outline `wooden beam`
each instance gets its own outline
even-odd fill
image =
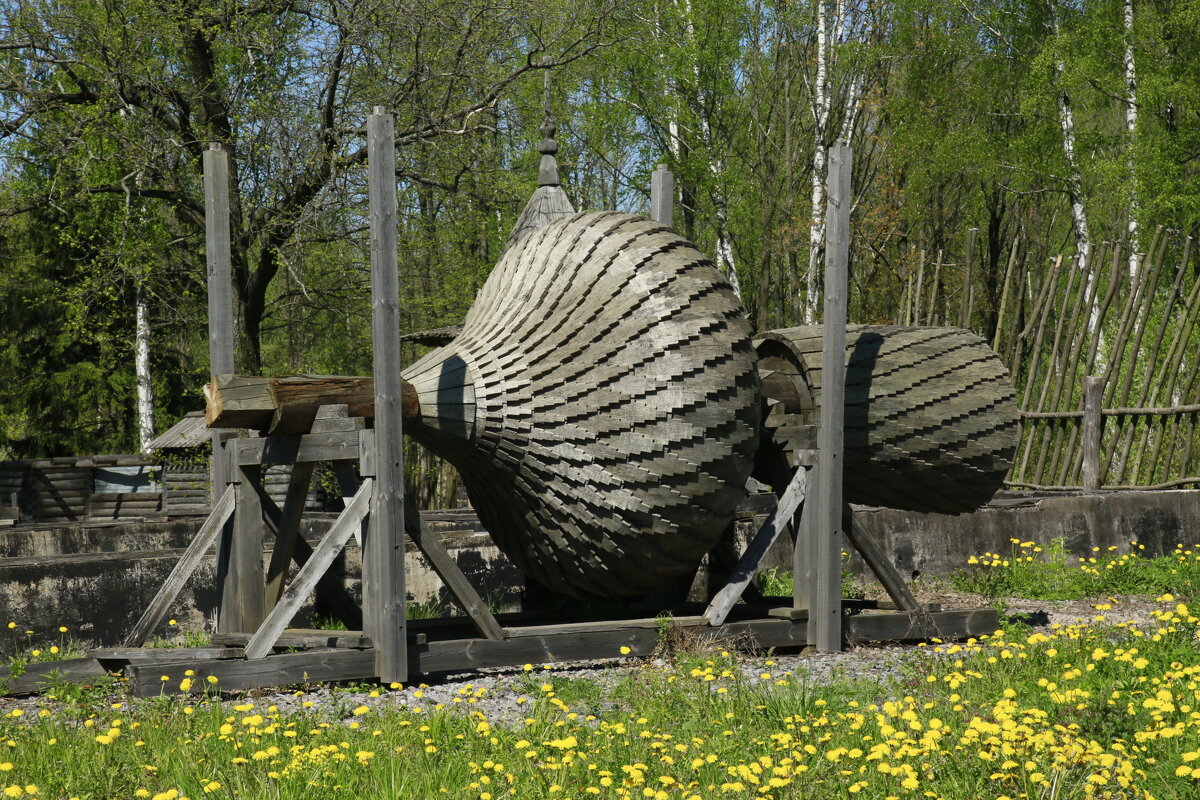
[[[345,405],[351,417],[375,418],[374,381],[371,377],[300,375],[268,378],[235,374],[215,374],[204,388],[206,424],[211,428],[248,428],[262,431],[271,435],[291,435],[309,432],[314,422],[321,406]],[[406,419],[420,414],[420,405],[415,389],[410,384],[402,383],[402,407]]]
[[[855,517],[848,503],[844,508],[842,526],[845,533],[898,608],[905,611],[917,611],[921,608],[905,581],[885,554],[869,531]]]
[[[180,686],[185,677],[192,677],[188,693],[200,694],[212,688],[206,679],[210,676],[217,677],[216,688],[225,691],[237,691],[270,686],[280,686],[328,681],[369,679],[375,675],[375,652],[368,650],[344,649],[330,649],[271,655],[270,659],[249,661],[242,659],[207,660],[184,660],[168,663],[131,663],[125,670],[129,690],[136,696],[142,697],[181,693]]]
[[[851,149],[845,142],[840,141],[828,150],[828,203],[826,215],[826,268],[825,272],[822,365],[822,396],[818,441],[820,473],[817,500],[816,534],[812,552],[813,588],[809,617],[813,643],[820,652],[834,652],[842,649],[841,579],[843,431],[845,382],[849,231],[849,220],[851,205]]]
[[[372,299],[373,366],[376,419],[375,423],[376,463],[374,490],[368,535],[363,544],[363,584],[365,624],[376,649],[376,672],[383,682],[407,681],[408,668],[405,628],[406,611],[404,546],[403,403],[399,319],[399,283],[396,239],[397,219],[395,139],[394,118],[379,105],[368,119],[368,180]]]
[[[505,633],[479,594],[459,568],[457,562],[449,554],[435,534],[427,534],[423,529],[421,517],[413,497],[405,497],[405,525],[406,531],[474,623],[481,635],[489,639],[504,639]]]
[[[275,527],[275,539],[266,577],[265,601],[268,612],[275,605],[283,591],[289,566],[293,557],[294,544],[298,534],[315,464],[314,462],[294,463],[289,479],[288,487],[280,517]]]
[[[659,164],[652,174],[651,183],[651,207],[650,214],[651,218],[660,223],[669,227],[673,226],[674,188],[674,176],[665,165]]]
[[[257,628],[247,644],[245,654],[247,659],[260,659],[267,655],[274,646],[280,635],[342,549],[368,511],[374,482],[369,479],[364,481],[354,499],[337,518],[313,553],[263,622]]]
[[[937,612],[897,613],[867,613],[848,616],[844,621],[846,640],[851,643],[863,641],[901,641],[924,640],[936,637],[949,640],[992,633],[999,628],[998,613],[993,609],[971,609]]]
[[[49,688],[57,681],[85,682],[92,679],[104,677],[110,673],[95,658],[80,658],[58,661],[27,664],[21,675],[13,676],[5,669],[0,672],[0,679],[7,678],[6,689],[9,694],[25,694],[39,692]]]
[[[704,615],[712,626],[720,625],[724,622],[733,606],[760,569],[762,560],[804,500],[807,486],[807,469],[801,468],[796,471],[775,508],[759,530],[736,565],[725,587],[714,597]]]
[[[221,497],[192,540],[124,642],[125,647],[137,647],[143,644],[169,610],[184,585],[194,572],[234,512],[234,487],[225,487]]]
[[[1082,481],[1084,489],[1090,491],[1098,490],[1102,483],[1100,473],[1103,424],[1102,409],[1104,385],[1104,377],[1088,376],[1084,378],[1083,447]]]
[[[360,431],[349,430],[307,434],[299,436],[257,437],[233,440],[230,444],[236,446],[236,460],[239,465],[325,461],[352,460],[361,457],[360,442]]]
[[[260,496],[265,493],[261,488],[262,467],[257,465],[238,465],[238,482],[234,487],[236,503],[233,526],[233,537],[228,550],[227,569],[219,577],[218,630],[222,632],[256,630],[265,615],[265,589],[263,563],[264,541],[264,518]]]

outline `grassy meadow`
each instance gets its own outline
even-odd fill
[[[981,798],[1200,798],[1200,616],[1200,599],[1191,595],[1200,558],[1187,548],[1159,559],[1103,553],[1075,564],[1017,542],[1007,557],[981,556],[956,581],[984,581],[991,594],[1048,563],[1058,592],[1079,573],[1102,578],[1090,618],[1037,631],[1013,623],[989,636],[957,643],[933,641],[907,650],[900,667],[877,680],[806,677],[803,660],[761,654],[753,661],[721,649],[675,651],[660,659],[626,664],[604,681],[574,677],[530,665],[515,678],[517,715],[504,725],[478,711],[490,690],[465,683],[450,702],[422,705],[422,690],[404,689],[407,708],[386,701],[402,687],[339,686],[314,705],[303,693],[283,712],[278,694],[222,695],[215,684],[203,699],[130,699],[117,682],[86,688],[63,685],[33,702],[8,701],[0,725],[0,792],[11,798],[309,798],[354,797],[437,798],[638,798],[694,800],[713,798],[942,798],[954,800]],[[1153,611],[1145,623],[1112,622],[1129,586],[1102,579],[1135,574],[1140,586],[1154,586]]]

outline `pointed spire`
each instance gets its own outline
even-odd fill
[[[542,154],[539,170],[539,186],[560,186],[560,181],[556,156],[558,145],[555,136],[557,128],[552,117],[551,108],[551,72],[548,66],[549,56],[543,58],[543,64],[545,68],[544,77],[544,119],[540,129],[543,137],[538,147],[538,151]]]

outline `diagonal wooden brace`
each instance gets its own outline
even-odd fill
[[[126,647],[140,647],[164,617],[186,582],[195,571],[208,551],[214,544],[222,528],[233,514],[235,489],[227,485],[222,495],[182,556],[176,564],[123,644]]]
[[[368,512],[374,480],[369,478],[364,481],[353,499],[335,521],[311,556],[285,591],[279,601],[247,643],[245,653],[246,659],[259,659],[269,654],[287,625],[358,527],[359,523]]]
[[[805,498],[807,485],[807,469],[801,468],[796,471],[771,515],[766,520],[735,567],[725,587],[713,598],[704,615],[710,626],[721,625],[746,588],[760,570],[762,560],[783,529],[791,520]]]

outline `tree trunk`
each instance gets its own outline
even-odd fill
[[[148,452],[150,443],[154,437],[153,397],[150,364],[150,327],[148,319],[148,310],[143,288],[139,283],[136,290],[135,305],[135,331],[134,354],[136,382],[136,411],[139,451],[143,453]]]
[[[1124,73],[1126,92],[1125,102],[1126,108],[1125,118],[1127,139],[1126,144],[1128,175],[1130,183],[1127,228],[1127,237],[1129,250],[1128,271],[1131,281],[1135,275],[1138,262],[1142,255],[1139,240],[1138,214],[1139,208],[1136,175],[1134,169],[1134,154],[1136,142],[1137,113],[1137,81],[1133,45],[1133,29],[1134,15],[1133,0],[1124,0],[1124,34],[1125,38],[1124,59]]]
[[[814,93],[814,146],[812,180],[809,262],[806,274],[802,323],[813,324],[817,321],[820,269],[824,248],[825,220],[826,136],[828,127],[831,101],[828,74],[829,53],[827,7],[826,0],[818,0],[816,7],[817,60]]]

